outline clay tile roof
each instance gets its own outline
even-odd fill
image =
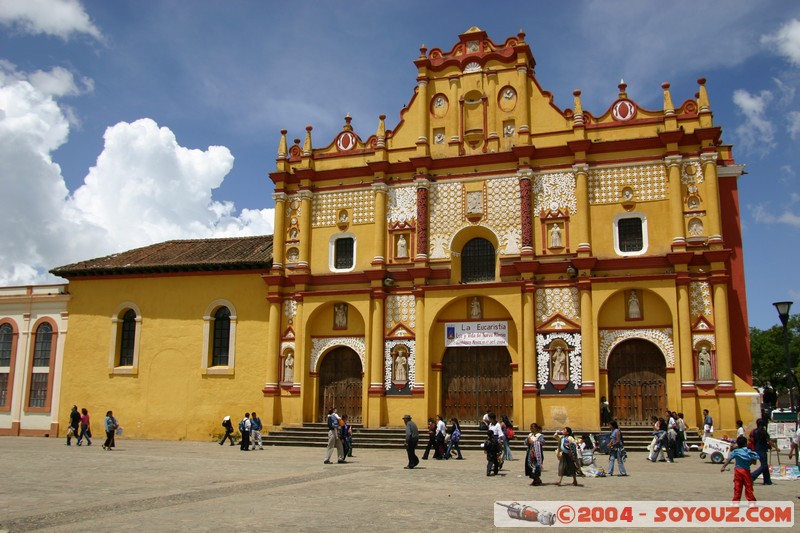
[[[272,263],[272,235],[265,236],[188,240],[173,240],[123,252],[54,268],[50,273],[64,278],[168,272],[216,271],[243,270],[268,270]]]

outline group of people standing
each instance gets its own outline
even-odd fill
[[[71,446],[72,438],[76,438],[76,445],[81,446],[85,438],[88,447],[92,445],[92,434],[91,429],[90,418],[87,408],[82,408],[79,413],[77,405],[73,405],[70,414],[70,418],[69,425],[66,436],[66,445]],[[104,422],[104,427],[106,434],[106,439],[101,447],[105,450],[112,451],[115,445],[115,434],[121,429],[111,410],[108,410]]]
[[[653,425],[653,439],[650,445],[650,453],[647,458],[651,462],[659,461],[673,463],[675,458],[681,458],[685,456],[686,426],[683,413],[672,412],[667,410],[664,417],[651,416],[651,421]],[[704,431],[707,436],[713,433],[713,421],[709,415],[708,410],[704,410]]]
[[[241,437],[240,446],[240,451],[246,451],[258,449],[263,450],[263,445],[261,433],[263,426],[261,419],[258,417],[256,412],[246,412],[243,418],[239,423],[239,429]],[[222,422],[222,426],[226,431],[219,443],[220,445],[224,444],[227,439],[232,447],[236,444],[233,437],[234,429],[230,416],[225,416]]]
[[[353,457],[352,452],[352,429],[349,423],[347,414],[340,416],[337,411],[336,406],[329,409],[327,418],[328,436],[328,440],[324,464],[332,464],[331,459],[335,448],[337,455],[337,464],[347,464],[346,457]]]

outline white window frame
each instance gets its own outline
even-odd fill
[[[203,316],[203,345],[201,361],[201,373],[208,375],[233,375],[235,366],[237,315],[235,307],[230,301],[223,299],[217,299],[210,304],[206,309]],[[229,341],[228,366],[209,366],[211,359],[211,337],[213,330],[214,314],[216,310],[223,306],[228,308],[230,315],[230,332]]]
[[[110,374],[129,375],[137,375],[142,324],[142,315],[138,306],[134,302],[127,301],[121,303],[115,310],[111,318],[111,339],[108,365]],[[117,360],[118,356],[117,351],[117,346],[121,336],[123,319],[121,316],[126,309],[132,309],[136,315],[135,321],[136,325],[135,329],[134,340],[133,361],[131,366],[117,366]]]
[[[616,215],[613,222],[614,249],[617,255],[622,256],[638,256],[643,255],[647,252],[649,244],[648,237],[648,229],[647,218],[645,213],[635,212]],[[640,219],[642,223],[642,249],[634,252],[623,252],[620,248],[618,224],[620,220],[627,219],[633,219],[635,218]]]
[[[331,272],[350,272],[354,271],[356,267],[357,249],[357,240],[354,234],[349,232],[341,233],[332,236],[329,242],[329,268]],[[336,261],[336,250],[335,246],[337,240],[348,238],[353,239],[353,248],[352,267],[345,269],[340,269],[335,267]]]

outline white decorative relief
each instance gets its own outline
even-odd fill
[[[501,236],[500,243],[501,248],[500,253],[507,255],[518,255],[521,238],[521,208],[519,198],[519,180],[517,176],[492,179],[487,182],[487,212],[481,224],[494,230],[497,235]]]
[[[385,313],[386,329],[389,330],[398,324],[402,323],[413,329],[415,326],[416,308],[415,303],[415,297],[412,293],[408,295],[391,295],[387,296],[385,306]]]
[[[343,346],[352,348],[360,358],[362,366],[362,372],[365,367],[365,342],[363,337],[328,337],[324,338],[312,338],[312,347],[310,363],[310,372],[317,372],[317,367],[320,357],[327,351],[332,348]]]
[[[622,192],[626,187],[633,190],[637,201],[654,201],[667,199],[668,184],[667,179],[666,168],[662,162],[655,164],[595,168],[589,169],[588,180],[588,188],[589,204],[617,203],[623,200]]]
[[[600,330],[599,363],[601,369],[607,369],[608,358],[615,347],[620,343],[626,340],[633,339],[644,339],[649,341],[658,346],[665,358],[667,368],[674,368],[675,362],[675,354],[672,328],[660,328],[656,329]]]
[[[540,334],[536,334],[537,366],[537,376],[540,384],[545,384],[550,380],[551,354],[548,348],[554,339],[562,339],[570,347],[569,354],[569,358],[570,380],[576,387],[580,387],[582,382],[582,338],[580,333],[566,333],[554,332],[556,333]]]
[[[410,186],[402,187],[391,187],[388,192],[387,219],[388,223],[395,223],[411,221],[416,219],[416,187]]]
[[[392,385],[392,359],[391,354],[394,347],[401,344],[406,346],[409,350],[408,367],[408,385],[410,389],[414,389],[415,378],[416,354],[415,341],[411,340],[391,340],[385,342],[384,353],[384,386],[386,390],[390,389]]]
[[[715,336],[712,334],[697,334],[692,336],[692,347],[696,350],[698,350],[698,345],[701,343],[708,343],[711,347],[711,349],[716,349]]]
[[[370,189],[358,190],[314,194],[312,210],[312,225],[316,227],[335,226],[339,221],[339,214],[342,209],[347,209],[351,211],[351,223],[356,224],[374,223],[374,194]]]
[[[297,302],[292,299],[288,299],[283,301],[283,313],[289,323],[292,323],[296,317],[297,307]]]
[[[575,193],[576,183],[574,172],[556,172],[558,173],[535,174],[532,183],[532,190],[534,201],[534,215],[538,216],[540,212],[549,210],[568,209],[571,216],[574,216],[577,212],[577,201]]]
[[[702,166],[698,159],[687,159],[681,163],[681,183],[684,185],[704,183],[704,176]]]
[[[428,254],[430,259],[444,259],[449,257],[449,246],[453,236],[464,227],[471,224],[463,218],[463,187],[461,183],[454,182],[446,183],[431,183],[429,190],[429,227],[430,241]]]
[[[702,282],[690,282],[689,286],[690,308],[691,317],[693,321],[701,315],[709,319],[713,318],[712,315],[712,300],[710,284],[704,281]]]
[[[476,62],[469,62],[465,67],[463,71],[466,75],[466,73],[479,72],[482,70],[480,64]]]
[[[575,287],[564,287],[562,288],[552,288],[538,289],[536,292],[536,319],[537,323],[541,324],[549,318],[557,314],[561,315],[572,320],[578,320],[580,316],[579,290]]]

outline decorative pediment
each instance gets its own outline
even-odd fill
[[[389,333],[387,336],[389,338],[414,338],[415,336],[412,330],[402,323],[398,323]]]
[[[704,315],[700,315],[696,320],[692,326],[692,332],[713,332],[715,327],[711,323]]]
[[[284,332],[282,338],[284,340],[294,340],[295,338],[295,333],[292,326],[289,326]]]
[[[580,331],[580,325],[559,313],[557,313],[540,325],[536,330],[540,332],[561,331]]]

